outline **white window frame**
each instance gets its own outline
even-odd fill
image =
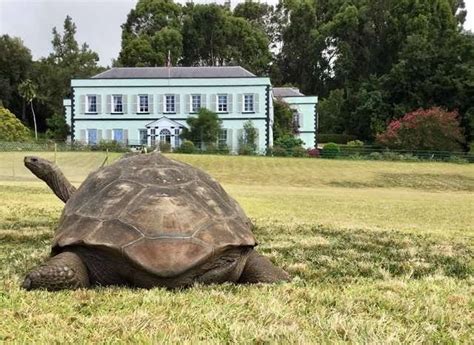
[[[166,94],[165,97],[164,102],[165,100],[165,107],[164,112],[167,113],[175,114],[176,112],[176,95],[172,94]],[[172,99],[172,103],[171,101]],[[171,102],[168,102],[169,101]]]
[[[87,144],[90,145],[95,145],[99,144],[98,131],[96,128],[88,128],[87,131]],[[93,132],[95,133],[95,142],[91,142],[91,138],[90,133]]]
[[[229,108],[229,99],[228,94],[218,94],[217,97],[217,112],[222,113],[227,113]],[[221,104],[221,97],[225,97],[225,104],[223,101]]]
[[[120,114],[123,113],[123,95],[112,95],[112,113]],[[118,108],[118,107],[120,107],[119,111]]]
[[[97,95],[93,94],[95,95],[87,95],[86,98],[86,105],[87,113],[94,114],[98,113],[97,100]],[[94,103],[95,109],[96,110],[91,110],[90,108],[92,104],[93,103]],[[91,102],[91,98],[95,99],[94,100],[94,101],[95,102]]]
[[[139,144],[142,145],[147,145],[148,143],[148,131],[145,127],[145,129],[139,129],[139,136],[138,134],[139,140]],[[145,134],[143,138],[142,136],[143,132]]]
[[[219,133],[218,138],[217,144],[219,148],[225,145],[227,145],[227,139],[228,141],[227,133],[227,129],[221,129]]]
[[[137,95],[137,112],[140,113],[149,113],[149,108],[150,110],[149,103],[149,97],[147,94]],[[146,98],[146,104],[145,104],[142,106],[141,101],[143,96],[145,100]]]
[[[202,105],[201,95],[199,94],[195,94],[191,95],[191,113],[197,113],[201,109]],[[197,101],[195,103],[195,99],[199,101]]]
[[[246,113],[254,113],[255,111],[255,98],[254,94],[245,94],[244,93],[242,103],[243,101],[243,112]],[[249,102],[247,102],[247,100],[249,97],[251,101]]]
[[[113,129],[112,130],[112,140],[120,143],[124,143],[125,142],[124,135],[124,129],[119,128],[115,128]],[[118,132],[121,132],[121,138],[120,140],[116,139],[116,135],[114,135]]]

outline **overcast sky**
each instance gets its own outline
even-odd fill
[[[20,37],[31,51],[34,58],[47,56],[51,50],[52,29],[55,25],[62,33],[62,26],[65,18],[69,13],[77,27],[76,38],[80,44],[87,42],[91,48],[99,54],[100,64],[104,66],[111,65],[111,60],[117,57],[120,50],[121,38],[121,25],[125,22],[128,12],[135,6],[136,0],[8,0],[0,0],[0,34],[6,34]],[[466,4],[468,11],[468,15],[465,27],[470,30],[474,31],[474,0],[467,0]],[[214,2],[223,3],[224,0],[195,0],[194,3],[210,3]],[[232,0],[233,5],[244,0]],[[265,1],[274,4],[278,0],[269,0]],[[182,0],[177,2],[186,2]]]

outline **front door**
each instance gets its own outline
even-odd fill
[[[159,133],[160,139],[160,143],[167,143],[171,145],[171,131],[168,129],[161,129]]]

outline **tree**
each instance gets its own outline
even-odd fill
[[[422,109],[405,114],[400,120],[393,120],[389,125],[385,132],[377,136],[377,142],[390,148],[410,150],[451,151],[456,151],[461,149],[464,139],[460,125],[457,111],[450,112],[438,107],[434,107],[426,110]]]
[[[247,120],[243,125],[243,134],[241,138],[239,138],[239,154],[249,155],[250,154],[255,154],[257,147],[258,132],[251,120]]]
[[[122,25],[122,48],[115,64],[119,66],[126,66],[130,67],[141,66],[161,66],[166,65],[169,51],[172,64],[177,64],[182,54],[183,48],[183,43],[181,31],[181,26],[182,7],[171,0],[139,0],[136,5],[135,9],[132,9],[127,17],[127,21]]]
[[[63,115],[58,114],[54,114],[52,117],[47,119],[48,130],[46,132],[46,136],[51,139],[60,141],[64,141],[67,137],[70,131],[70,130]]]
[[[0,141],[26,141],[30,139],[30,132],[27,127],[22,124],[16,117],[16,116],[7,109],[0,106]]]
[[[181,137],[184,139],[191,141],[196,145],[200,145],[202,150],[206,144],[211,143],[213,144],[216,143],[221,129],[221,121],[216,113],[204,108],[201,108],[198,113],[197,117],[188,117],[186,121],[189,128],[184,128]]]
[[[63,99],[70,96],[70,83],[72,78],[85,78],[90,77],[104,70],[103,68],[97,65],[99,58],[97,53],[92,51],[86,43],[80,44],[75,40],[76,26],[69,15],[64,20],[63,33],[59,33],[55,26],[52,31],[53,36],[52,43],[53,52],[47,57],[35,62],[31,79],[37,84],[38,88],[36,108],[39,108],[38,113],[38,126],[40,131],[47,129],[47,119],[56,114],[61,114],[64,112],[63,105]]]
[[[275,100],[273,104],[274,108],[273,138],[274,142],[275,141],[284,136],[289,135],[293,135],[295,131],[293,117],[293,111],[286,102],[279,100]]]
[[[23,100],[18,91],[18,87],[22,80],[29,78],[31,74],[33,66],[32,58],[30,50],[26,47],[24,45],[21,39],[16,37],[11,37],[7,35],[2,35],[0,38],[0,100],[3,102],[4,106],[10,108],[14,114],[22,114],[22,120],[26,123],[25,105]]]
[[[35,140],[38,140],[37,129],[36,115],[34,110],[33,101],[37,96],[37,86],[29,79],[28,79],[19,84],[18,90],[21,96],[26,102],[30,104],[33,119],[34,125]]]

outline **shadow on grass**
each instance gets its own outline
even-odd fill
[[[270,243],[269,247],[258,248],[262,253],[266,253],[277,258],[277,264],[286,266],[289,271],[308,280],[347,282],[362,278],[384,279],[390,277],[402,276],[414,279],[435,275],[454,277],[464,279],[474,274],[472,264],[474,252],[467,244],[434,240],[426,236],[402,233],[394,231],[380,231],[354,230],[348,231],[334,230],[315,226],[297,227],[291,231],[283,227],[264,228],[258,227],[254,230],[262,243]],[[282,239],[279,235],[275,238],[278,233],[285,234],[286,239]],[[469,244],[469,238],[464,242]]]
[[[346,181],[335,181],[328,183],[330,186],[348,188],[406,188],[419,189],[431,191],[474,191],[474,178],[456,174],[427,174],[405,173],[380,173],[373,180],[368,182]]]

